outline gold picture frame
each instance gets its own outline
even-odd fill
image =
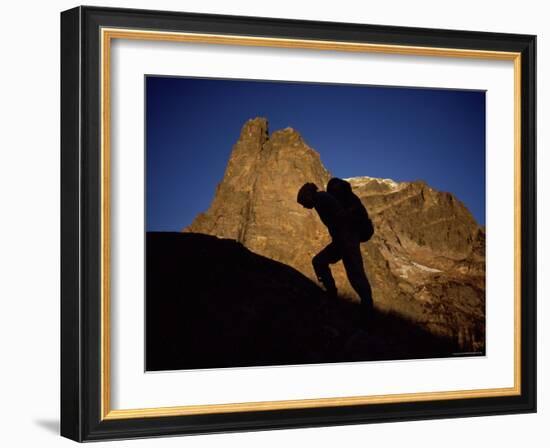
[[[98,375],[86,385],[81,373],[75,376],[73,366],[90,367],[82,356],[86,346],[62,339],[64,382],[61,403],[76,402],[80,418],[74,419],[65,403],[62,407],[62,434],[77,440],[129,437],[139,433],[148,435],[202,432],[206,429],[204,421],[189,420],[192,416],[230,418],[235,429],[284,427],[352,421],[340,418],[338,410],[355,413],[365,422],[381,420],[379,406],[393,405],[391,418],[400,419],[396,404],[411,403],[421,409],[423,403],[439,402],[441,415],[478,415],[486,412],[487,403],[502,404],[504,412],[528,412],[534,410],[533,380],[534,370],[533,335],[534,319],[532,279],[534,273],[533,194],[531,190],[534,180],[532,175],[534,144],[532,139],[534,112],[533,36],[501,35],[496,45],[492,34],[423,30],[424,41],[418,43],[410,31],[396,39],[391,27],[373,28],[363,25],[355,25],[363,31],[364,41],[346,41],[348,30],[343,24],[317,24],[311,38],[303,37],[304,23],[248,18],[244,20],[235,17],[233,25],[242,27],[242,34],[224,32],[224,23],[232,23],[230,18],[202,16],[204,30],[211,28],[210,32],[195,30],[195,15],[140,12],[137,20],[129,11],[79,7],[62,14],[65,44],[63,81],[65,98],[75,96],[63,103],[65,140],[62,146],[62,154],[75,151],[76,141],[78,160],[72,155],[64,156],[68,161],[62,169],[66,179],[63,189],[71,188],[76,165],[82,173],[95,170],[97,178],[93,185],[100,198],[95,204],[99,250],[94,254],[84,254],[83,242],[66,239],[63,255],[67,259],[77,253],[90,257],[98,275],[94,298],[99,306],[95,314],[81,303],[82,289],[75,298],[73,282],[81,284],[81,278],[63,278],[67,285],[62,301],[65,311],[62,324],[72,332],[83,334],[85,319],[95,319],[94,333],[86,335],[88,341],[99,335],[97,361]],[[113,409],[111,405],[111,317],[110,288],[111,204],[110,200],[111,170],[111,44],[116,39],[285,48],[512,61],[514,68],[514,236],[514,286],[514,386],[502,388],[292,400],[130,409]],[[91,129],[83,112],[74,120],[67,119],[69,112],[81,106],[85,84],[81,66],[85,62],[88,69],[97,68],[99,82],[93,92],[88,87],[87,102],[96,99],[100,118],[98,127]],[[239,424],[238,417],[245,415],[280,412],[319,410],[323,408],[325,413],[314,422],[297,419],[294,424],[275,419],[271,425],[263,425],[260,417],[256,423]],[[74,137],[75,127],[85,127],[97,137],[98,165],[82,167],[82,151],[90,151],[90,144]],[[83,209],[86,199],[81,196],[62,212],[67,225],[73,225],[74,215]],[[323,29],[341,35],[338,40],[320,39]],[[265,35],[251,35],[250,29],[265,26]],[[89,51],[88,47],[77,44],[84,41],[98,52],[94,55],[81,54]],[[176,428],[166,432],[165,419],[172,419]],[[296,38],[276,36],[288,33],[289,27],[296,30]],[[76,85],[69,80],[76,75],[81,81]],[[97,394],[96,403],[91,405],[92,394]],[[227,427],[221,423],[214,430],[223,430]],[[181,30],[173,30],[175,21],[179,23]],[[80,320],[75,324],[75,308]],[[453,402],[465,405],[453,408]],[[430,415],[437,416],[436,408]]]

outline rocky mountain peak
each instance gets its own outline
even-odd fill
[[[239,141],[243,141],[256,142],[261,145],[267,140],[268,136],[268,122],[266,118],[261,117],[257,117],[248,120],[242,127],[239,139]]]
[[[374,301],[379,308],[396,311],[422,324],[431,331],[455,338],[467,350],[476,351],[484,345],[485,297],[485,233],[462,202],[452,194],[438,191],[422,181],[405,182],[362,176],[347,179],[368,210],[375,226],[375,234],[369,242],[361,245],[367,273],[373,288]],[[184,231],[207,234],[236,240],[253,252],[287,264],[314,280],[311,258],[331,240],[314,211],[303,209],[296,201],[297,190],[306,182],[312,182],[324,190],[331,175],[322,163],[319,153],[309,146],[299,132],[289,127],[269,134],[267,119],[257,117],[246,122],[231,153],[224,176],[217,188],[215,196],[208,210],[198,216]],[[356,297],[339,262],[333,269],[339,290],[352,299]]]

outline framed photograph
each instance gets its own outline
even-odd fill
[[[61,434],[76,441],[536,412],[536,346],[535,36],[153,11],[79,7],[61,13],[61,318]]]

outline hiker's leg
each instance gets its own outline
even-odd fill
[[[331,295],[336,296],[337,292],[336,286],[329,265],[335,263],[341,259],[341,255],[339,251],[332,242],[316,255],[312,259],[313,268],[318,280],[323,284],[327,292]]]
[[[361,304],[367,311],[372,309],[373,304],[371,287],[364,269],[363,261],[360,249],[360,242],[351,241],[344,244],[341,249],[343,262],[349,282],[361,299]]]

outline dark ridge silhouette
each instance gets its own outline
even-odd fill
[[[449,356],[458,350],[455,341],[436,336],[397,314],[377,311],[367,325],[361,316],[358,305],[342,298],[331,298],[313,282],[293,268],[252,252],[236,241],[197,233],[146,233],[146,367],[147,371],[277,365],[442,357]]]

